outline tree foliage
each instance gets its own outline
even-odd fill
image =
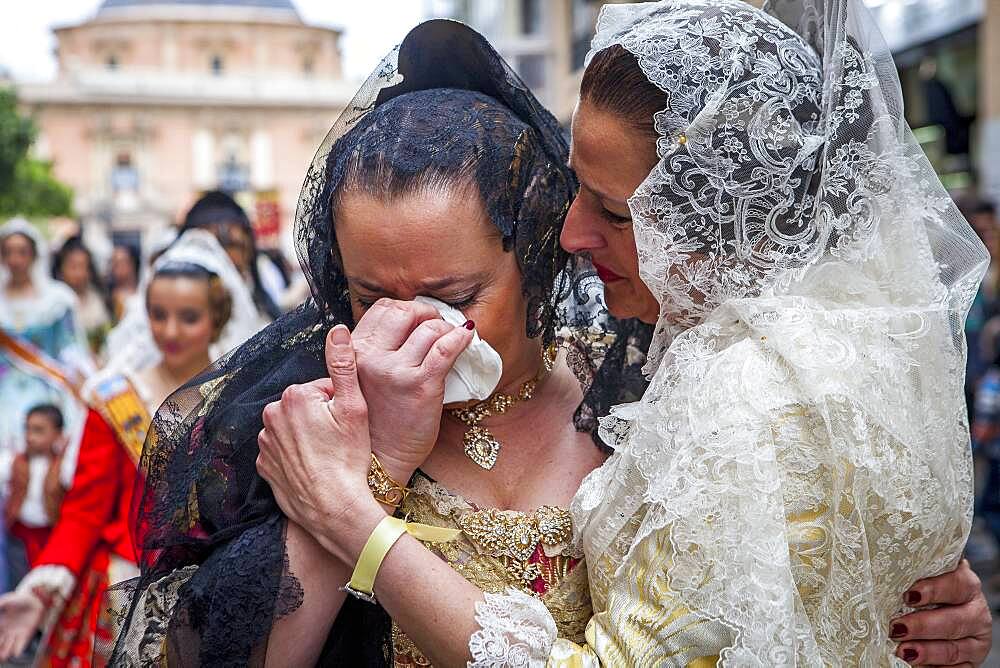
[[[31,119],[20,114],[17,109],[15,92],[11,89],[0,89],[0,217],[19,215],[31,217],[48,216],[64,216],[72,214],[72,190],[54,177],[50,163],[29,157],[29,149],[37,134],[35,126]]]

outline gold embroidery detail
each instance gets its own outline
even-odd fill
[[[581,384],[585,393],[590,386],[595,372],[603,363],[607,353],[617,340],[617,335],[597,326],[593,326],[586,328],[576,328],[562,327],[555,333],[560,348],[566,349],[566,362],[576,378]]]
[[[131,383],[124,376],[117,376],[99,384],[93,399],[96,407],[104,419],[113,429],[115,434],[135,465],[139,465],[144,445],[152,419],[146,406]]]
[[[471,512],[458,519],[458,523],[467,536],[492,556],[500,559],[513,580],[529,591],[532,583],[543,576],[539,563],[528,563],[539,544],[554,546],[568,542],[572,535],[572,521],[567,510],[551,506],[543,506],[533,513],[488,509]]]
[[[431,662],[399,627],[394,621],[392,628],[392,636],[393,652],[395,656],[393,664],[395,668],[403,668],[411,666],[432,666]]]
[[[411,491],[401,508],[412,520],[433,525],[463,528],[463,535],[451,543],[425,544],[467,580],[485,592],[500,593],[512,586],[538,597],[554,617],[559,637],[578,643],[584,642],[583,632],[592,613],[586,565],[581,561],[571,568],[575,559],[566,553],[572,534],[571,516],[567,510],[547,506],[530,513],[499,510],[476,510],[460,497],[423,477],[418,472]],[[395,668],[431,665],[426,657],[394,622],[392,638]],[[512,541],[505,547],[502,536],[524,533],[530,536],[531,550]],[[534,564],[527,563],[540,543],[547,557]],[[538,594],[532,586],[539,578],[546,583],[545,594]],[[517,563],[507,554],[528,555]],[[480,533],[486,539],[482,542],[477,538]],[[466,525],[478,536],[472,536]],[[488,547],[485,542],[493,544],[495,549]]]

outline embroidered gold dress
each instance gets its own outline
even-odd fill
[[[515,590],[540,601],[554,619],[559,637],[578,643],[584,643],[584,631],[591,614],[591,607],[586,568],[581,555],[571,549],[572,525],[568,510],[551,506],[543,506],[529,513],[491,508],[480,509],[419,472],[414,480],[413,489],[401,508],[414,522],[463,530],[459,538],[447,543],[426,543],[428,547],[465,578],[485,592],[500,593]],[[394,623],[393,632],[394,665],[399,668],[432,664]]]

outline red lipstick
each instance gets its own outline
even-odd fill
[[[610,269],[596,262],[591,261],[601,281],[605,283],[615,282],[613,281],[623,280],[624,277],[617,274]]]
[[[175,355],[183,350],[183,346],[179,344],[175,343],[165,343],[162,347],[163,353],[170,355]]]

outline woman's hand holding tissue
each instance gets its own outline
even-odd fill
[[[499,382],[501,367],[499,355],[466,326],[467,320],[457,311],[436,300],[419,298],[415,301],[378,300],[360,319],[352,334],[361,389],[367,402],[372,449],[390,476],[404,484],[429,455],[437,439],[443,403],[486,398]]]

